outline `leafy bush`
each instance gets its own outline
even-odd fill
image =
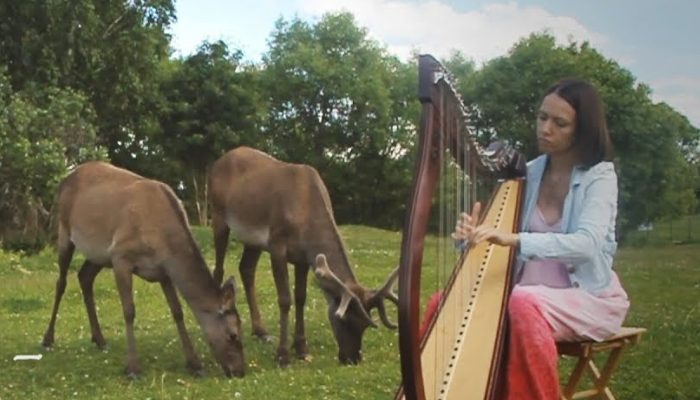
[[[106,151],[97,145],[94,124],[95,117],[94,112],[84,96],[74,91],[54,88],[45,88],[41,90],[28,89],[21,92],[13,92],[5,75],[0,71],[0,138],[0,221],[4,221],[0,228],[0,243],[3,248],[14,250],[36,251],[45,245],[49,236],[48,227],[57,185],[70,166],[91,159],[106,159]]]

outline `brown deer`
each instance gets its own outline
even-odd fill
[[[304,328],[304,308],[309,267],[313,267],[316,278],[328,302],[328,315],[339,350],[338,357],[343,364],[358,363],[361,359],[361,343],[363,334],[368,326],[377,327],[368,313],[376,306],[383,324],[393,329],[397,328],[387,318],[384,303],[385,297],[397,304],[397,298],[390,290],[396,278],[396,271],[390,275],[384,286],[378,290],[370,290],[360,285],[354,275],[334,219],[329,194],[321,178],[315,169],[309,166],[282,162],[260,151],[246,147],[240,147],[223,155],[212,167],[209,187],[216,258],[214,277],[218,283],[222,280],[225,255],[231,230],[244,247],[239,265],[239,269],[251,315],[253,335],[267,339],[267,333],[262,323],[255,293],[255,269],[262,251],[267,251],[270,255],[280,312],[280,334],[277,355],[278,363],[282,366],[289,364],[289,352],[287,348],[288,318],[291,302],[287,264],[294,264],[295,279],[294,298],[296,314],[293,346],[298,357],[304,359],[308,354]]]
[[[184,209],[171,188],[160,182],[144,178],[129,171],[101,162],[89,162],[79,166],[62,181],[58,190],[57,206],[58,238],[57,244],[59,273],[51,318],[42,343],[47,348],[54,344],[54,329],[60,302],[66,286],[66,276],[75,248],[83,253],[86,260],[79,271],[78,276],[91,328],[92,340],[100,349],[106,345],[97,317],[93,296],[93,280],[104,266],[111,265],[120,297],[125,321],[128,350],[126,372],[131,377],[137,377],[141,370],[136,351],[134,328],[135,309],[132,288],[132,273],[150,282],[159,282],[174,318],[186,358],[186,366],[194,373],[201,374],[202,365],[194,350],[183,321],[183,314],[176,290],[180,292],[192,310],[216,359],[227,376],[243,376],[245,367],[240,332],[240,320],[235,304],[235,284],[231,278],[220,288],[213,278],[191,233]]]

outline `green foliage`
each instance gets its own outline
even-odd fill
[[[242,52],[230,51],[225,43],[220,41],[213,43],[204,42],[196,53],[184,59],[171,62],[164,70],[162,81],[163,107],[159,114],[161,134],[154,138],[162,147],[165,156],[177,163],[179,176],[169,176],[167,180],[186,189],[184,197],[196,205],[200,222],[205,224],[207,216],[204,208],[208,169],[214,161],[229,149],[244,144],[258,147],[262,140],[256,131],[259,97],[253,77],[254,73],[241,64]]]
[[[279,20],[270,40],[270,50],[264,57],[263,79],[269,104],[269,113],[265,131],[268,150],[285,160],[310,164],[318,169],[330,190],[338,220],[393,226],[400,225],[410,176],[415,124],[419,114],[415,93],[416,67],[403,65],[367,36],[366,31],[357,27],[352,14],[326,14],[315,26],[297,19],[290,21]]]
[[[4,74],[0,74],[0,160],[0,219],[4,222],[0,229],[0,240],[2,247],[20,250],[36,250],[45,244],[48,234],[47,228],[57,185],[69,166],[91,159],[105,159],[106,149],[96,145],[94,122],[95,115],[85,97],[71,90],[62,90],[49,87],[40,92],[29,90],[13,93]]]
[[[40,89],[47,87],[69,88],[87,95],[98,117],[96,121],[100,143],[106,146],[112,159],[118,163],[135,169],[144,147],[144,142],[156,116],[152,114],[158,93],[157,68],[160,62],[168,56],[169,36],[164,32],[175,18],[173,0],[139,1],[110,1],[83,0],[75,1],[21,2],[1,0],[0,8],[0,64],[7,67],[13,90]]]
[[[144,369],[143,378],[130,382],[123,374],[126,343],[121,307],[112,274],[107,269],[95,281],[95,299],[101,324],[109,345],[106,351],[98,351],[90,341],[90,331],[75,271],[82,261],[78,256],[73,262],[57,325],[55,346],[38,361],[11,361],[14,354],[39,354],[41,338],[49,319],[57,274],[55,251],[48,248],[37,255],[27,256],[0,251],[0,278],[7,290],[0,291],[0,325],[4,330],[0,344],[0,369],[0,398],[5,399],[97,398],[102,399],[141,398],[274,399],[383,399],[393,397],[400,381],[398,334],[383,327],[366,331],[363,346],[364,361],[358,366],[340,366],[336,358],[337,349],[326,315],[326,301],[310,277],[306,307],[306,331],[312,358],[310,362],[295,361],[286,369],[279,369],[274,362],[275,344],[256,340],[249,334],[250,323],[243,295],[238,300],[243,319],[247,375],[241,379],[225,379],[213,359],[189,310],[185,305],[186,325],[205,366],[206,377],[195,378],[187,374],[177,333],[158,285],[135,278],[134,284],[137,315],[135,322],[137,346]],[[625,324],[648,328],[641,342],[627,351],[611,383],[615,396],[624,399],[669,399],[688,400],[697,398],[695,381],[700,369],[696,361],[700,356],[697,340],[700,329],[698,321],[700,273],[695,262],[700,256],[700,245],[670,245],[620,249],[616,258],[616,269],[631,299],[631,308]],[[398,261],[401,233],[358,226],[341,226],[340,231],[345,241],[357,277],[365,286],[378,287]],[[262,317],[270,332],[277,335],[277,300],[268,257],[260,259],[257,275],[257,287]],[[207,261],[212,265],[214,256],[211,230],[194,227],[195,237],[202,247]],[[227,258],[226,275],[239,275],[236,266],[242,247],[234,241]],[[437,265],[433,252],[425,252],[427,265]],[[395,320],[396,307],[388,305],[389,317]],[[561,371],[571,367],[569,361],[561,361]]]
[[[255,88],[251,86],[248,74],[240,62],[242,55],[240,51],[230,52],[226,43],[220,42],[202,44],[197,52],[181,61],[174,62],[174,68],[165,78],[162,84],[167,107],[161,115],[161,125],[163,129],[163,143],[166,153],[181,161],[186,167],[202,170],[222,154],[220,150],[243,144],[255,146],[258,138],[254,137],[256,95]]]

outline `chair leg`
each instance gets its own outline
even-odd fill
[[[584,392],[589,394],[581,398],[594,396],[597,398],[607,400],[615,400],[614,395],[613,397],[611,390],[607,386],[607,380],[609,380],[609,375],[607,379],[602,375],[593,361],[594,360],[590,360],[587,366],[589,371],[591,375],[591,379],[595,387]]]
[[[596,352],[594,351],[587,356],[582,355],[578,358],[577,363],[569,378],[566,386],[563,391],[562,396],[563,400],[569,400],[573,399],[595,397],[606,400],[615,400],[611,390],[607,386],[614,371],[619,364],[622,353],[627,344],[626,343],[621,346],[611,350],[601,372],[595,364],[593,356]],[[577,392],[576,391],[578,385],[586,371],[590,372],[592,382],[595,388]]]
[[[563,395],[566,400],[572,399],[579,382],[583,375],[589,362],[591,362],[590,357],[580,356],[578,360],[574,369],[569,377],[567,384],[563,391]]]
[[[613,373],[620,363],[622,353],[629,343],[625,342],[619,347],[611,350],[602,371],[600,373],[591,360],[589,367],[594,377],[595,386],[598,392],[607,400],[614,400],[611,390],[608,388],[608,384]]]

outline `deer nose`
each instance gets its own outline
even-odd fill
[[[339,356],[339,360],[342,364],[347,365],[355,365],[360,363],[362,359],[362,355],[360,351],[356,353],[351,355],[340,354]]]

